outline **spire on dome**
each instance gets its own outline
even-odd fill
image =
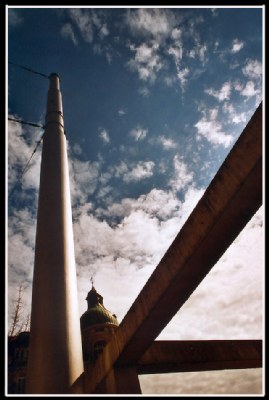
[[[88,305],[88,309],[94,307],[99,304],[103,305],[103,298],[96,290],[93,285],[93,281],[92,284],[92,288],[88,293],[86,298]]]
[[[80,320],[82,329],[92,325],[98,324],[102,324],[106,323],[111,324],[118,326],[119,325],[117,319],[116,315],[107,310],[103,304],[103,297],[98,293],[93,285],[93,279],[91,276],[92,287],[88,294],[86,298],[88,304],[88,308],[86,312],[82,315]]]

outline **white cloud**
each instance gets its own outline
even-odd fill
[[[262,339],[262,312],[263,298],[262,294],[263,260],[264,247],[263,242],[263,208],[261,207],[212,269],[181,309],[180,314],[171,323],[178,327],[177,335],[182,339],[255,339]],[[168,325],[160,337],[170,339],[175,338]],[[251,242],[253,246],[252,250],[248,247]],[[196,313],[199,308],[199,317]],[[181,327],[178,325],[181,318]],[[214,304],[211,303],[214,298]]]
[[[108,24],[103,24],[105,25],[102,25],[100,30],[99,31],[99,35],[101,38],[102,39],[107,36],[109,35],[109,31],[107,25]]]
[[[72,151],[77,155],[83,154],[82,153],[82,149],[80,145],[76,143],[73,145]]]
[[[138,89],[138,93],[142,95],[144,97],[148,97],[150,93],[149,89],[148,88],[144,86],[145,87],[141,87]]]
[[[176,80],[177,79],[173,76],[166,76],[164,79],[165,84],[169,87],[172,87],[174,84]]]
[[[89,10],[85,9],[75,8],[76,9],[71,9],[69,10],[69,14],[76,25],[79,29],[83,38],[85,41],[90,43],[93,41],[93,37],[94,33],[93,30],[94,26],[92,18],[90,12],[89,14]]]
[[[104,186],[99,189],[96,195],[97,198],[102,198],[106,197],[109,193],[111,193],[112,190],[113,192],[113,187],[109,185],[108,186]]]
[[[263,256],[264,252],[263,214],[263,207],[261,207],[212,269],[182,308],[179,315],[170,322],[171,326],[174,325],[174,329],[170,331],[169,324],[159,337],[163,339],[174,339],[176,335],[182,339],[200,340],[205,339],[261,339],[263,322],[262,318],[263,304]]]
[[[201,340],[232,339],[263,339],[263,325],[264,261],[263,256],[265,247],[264,243],[263,218],[263,207],[261,207],[206,277],[183,306],[158,337],[159,340]],[[262,393],[263,374],[261,369],[243,370],[194,372],[188,373],[157,375],[154,381],[147,376],[140,376],[143,393],[182,394],[240,394]]]
[[[127,171],[128,173],[128,168],[127,164],[123,161],[122,160],[120,164],[113,167],[112,169],[115,176],[115,177],[119,177],[126,173]]]
[[[8,126],[8,182],[10,189],[9,196],[9,217],[7,223],[8,232],[7,255],[7,263],[8,268],[7,273],[8,287],[8,316],[10,321],[10,319],[13,308],[12,304],[17,298],[16,288],[21,284],[23,285],[23,297],[22,322],[26,320],[27,315],[30,311],[31,297],[31,286],[34,256],[33,249],[34,249],[37,202],[37,190],[39,183],[41,152],[40,145],[34,154],[33,152],[36,147],[37,140],[40,139],[40,130],[32,128],[26,128],[17,123],[9,121]],[[21,209],[12,207],[12,202],[15,200],[25,201],[28,206]],[[24,175],[20,182],[21,187],[19,189],[19,180],[23,171]],[[28,169],[24,169],[30,159],[31,155],[33,155],[32,159],[28,165]],[[35,189],[34,193],[29,193],[28,189]],[[29,208],[29,200],[31,204]]]
[[[177,192],[181,190],[186,188],[193,180],[193,172],[189,171],[186,163],[184,163],[183,158],[178,156],[179,155],[175,155],[173,159],[174,173],[173,177],[170,179],[168,183],[174,192]]]
[[[202,63],[204,63],[206,59],[206,54],[207,50],[208,50],[206,45],[199,45],[197,50],[198,52],[199,58]]]
[[[19,14],[17,10],[9,8],[8,11],[8,23],[10,27],[16,27],[22,24],[23,20],[23,19]]]
[[[234,82],[234,86],[235,90],[239,92],[243,96],[247,98],[255,97],[255,103],[256,107],[259,105],[262,99],[262,64],[257,60],[248,60],[246,64],[242,69],[243,74],[249,79],[248,81],[243,83],[238,80]]]
[[[101,162],[97,162],[81,161],[73,157],[74,158],[69,158],[69,162],[70,184],[71,192],[72,204],[82,204],[87,201],[87,196],[95,192],[100,174]]]
[[[219,10],[216,8],[212,8],[210,9],[213,17],[217,17],[219,14]]]
[[[8,266],[7,275],[9,287],[8,291],[9,311],[9,320],[11,316],[13,304],[17,297],[16,289],[21,283],[23,286],[23,303],[21,320],[24,321],[31,308],[31,286],[33,270],[34,256],[34,250],[36,222],[36,216],[35,212],[30,212],[29,209],[24,208],[24,209],[14,211],[8,220],[8,249],[7,260]]]
[[[159,39],[159,40],[168,36],[172,31],[177,22],[175,14],[168,10],[156,8],[149,9],[141,8],[137,10],[132,10],[128,9],[126,13],[126,24],[130,30],[134,35],[139,35],[152,38],[153,37]],[[176,34],[174,31],[174,35]]]
[[[248,61],[244,67],[242,69],[243,74],[249,78],[254,79],[258,79],[262,77],[262,64],[257,60],[248,60]]]
[[[107,130],[103,129],[99,134],[99,136],[105,144],[111,143],[110,142],[110,138]]]
[[[188,56],[191,58],[195,58],[196,54],[196,51],[193,49],[192,49],[188,51]]]
[[[183,50],[182,47],[169,47],[168,52],[168,54],[173,56],[175,59],[175,63],[176,61],[177,65],[182,58],[182,54]]]
[[[179,40],[181,38],[182,34],[182,30],[179,28],[177,27],[172,30],[171,35],[172,39],[177,40]]]
[[[78,43],[76,38],[74,32],[72,25],[69,23],[67,23],[63,25],[60,31],[61,35],[65,38],[70,38],[74,44],[75,45],[79,44]]]
[[[244,87],[244,85],[238,81],[235,81],[234,84],[234,89],[237,91],[242,91]]]
[[[123,180],[128,183],[134,181],[139,181],[150,177],[153,175],[153,171],[155,164],[153,161],[139,161],[134,167],[123,175]]]
[[[69,8],[68,12],[71,19],[79,30],[84,40],[89,43],[93,43],[94,35],[98,33],[98,36],[102,39],[108,35],[109,35],[109,30],[106,22],[103,22],[104,14],[93,8]],[[67,29],[70,31],[70,28]]]
[[[189,186],[193,183],[193,175],[184,161],[178,155],[174,159],[174,169],[169,183],[172,190],[154,189],[134,199],[124,199],[115,204],[111,204],[97,215],[92,204],[86,198],[95,191],[98,198],[102,199],[111,194],[112,188],[108,183],[114,173],[131,183],[150,177],[158,166],[151,161],[135,164],[120,163],[114,171],[110,170],[101,175],[101,163],[82,162],[78,160],[70,161],[71,181],[72,193],[81,205],[74,210],[75,221],[74,226],[80,304],[81,314],[86,308],[85,296],[90,288],[90,271],[95,271],[95,287],[104,297],[105,305],[121,319],[128,309],[178,232],[201,192]],[[261,228],[254,217],[251,229],[244,237],[244,245],[241,240],[236,242],[237,250],[233,249],[228,252],[201,287],[197,291],[163,333],[163,338],[239,338],[260,337],[262,323],[261,319],[261,287],[260,283],[261,247]],[[32,271],[35,216],[27,209],[17,211],[15,216],[9,220],[10,234],[8,247],[10,264],[9,275],[10,282],[14,285],[22,278],[30,282]],[[201,380],[198,384],[199,374],[177,375],[175,390],[183,392],[194,391],[205,392],[217,387],[221,393],[225,385],[223,376],[227,373],[222,371],[217,374],[201,374]],[[216,111],[210,109],[196,125],[198,137],[204,137],[211,143],[226,146],[231,142],[232,138],[224,132]],[[19,171],[18,166],[24,165],[31,153],[31,146],[19,135],[24,132],[18,124],[9,124],[19,128],[9,142],[10,180],[14,183]],[[156,75],[158,62],[162,63],[160,49],[153,46],[153,42],[145,42],[140,50],[134,50],[137,57],[137,68],[141,68],[141,80],[150,81],[150,74]],[[179,28],[168,29],[164,23],[158,27],[152,16],[162,15],[162,10],[148,13],[151,17],[137,19],[132,31],[141,32],[146,36],[166,36],[178,41],[182,37]],[[237,391],[242,390],[244,380],[246,393],[250,393],[246,383],[257,383],[251,375],[245,375],[239,370],[226,383],[226,390]],[[221,90],[213,92],[224,102],[228,119],[237,124],[245,118],[244,113],[237,112],[228,102],[230,94],[228,88]],[[88,42],[93,41],[94,28],[101,22],[96,18],[83,22],[80,13],[77,17],[77,25]],[[250,82],[261,77],[261,64],[254,60],[250,60],[242,70]],[[37,187],[39,176],[36,163],[36,169],[32,166],[25,177],[24,185]],[[151,387],[153,392],[165,393],[165,389],[156,374]],[[236,86],[248,97],[258,87],[244,84]],[[195,57],[205,60],[206,54],[206,45],[192,52]],[[173,148],[173,140],[163,136],[160,142],[165,149]],[[173,44],[174,58],[181,60],[183,51]],[[181,203],[175,193],[181,188],[188,189]],[[182,68],[178,77],[184,86],[188,76]],[[103,24],[100,29],[100,35],[105,38],[108,28]],[[109,226],[110,218],[120,218],[120,222]],[[149,89],[145,87],[140,88],[142,95],[149,95]],[[76,147],[75,154],[80,154],[82,148]],[[72,40],[71,30],[65,33]],[[175,386],[175,376],[169,387]],[[144,14],[133,11],[136,16]],[[27,290],[26,294],[30,300],[30,294]]]
[[[109,64],[111,63],[113,58],[117,53],[113,47],[109,44],[104,45],[103,43],[102,45],[99,43],[94,43],[93,45],[93,49],[94,53],[101,55],[103,55],[106,57],[107,61]]]
[[[133,71],[137,71],[140,79],[153,83],[156,78],[156,74],[159,70],[163,68],[164,64],[160,57],[157,53],[159,46],[156,42],[152,42],[151,45],[148,43],[143,43],[137,47],[133,45],[130,46],[130,49],[135,52],[135,57],[128,61],[127,66]]]
[[[223,111],[228,115],[229,121],[235,124],[244,123],[247,121],[247,114],[244,112],[236,112],[233,105],[231,103],[225,102],[223,106]]]
[[[165,150],[169,150],[173,148],[176,148],[177,145],[176,144],[173,140],[173,139],[166,137],[162,135],[157,138],[158,142],[162,145]]]
[[[184,67],[181,65],[183,56],[183,44],[181,40],[177,39],[178,40],[175,40],[173,45],[168,48],[167,53],[173,57],[175,64],[177,73],[176,74],[177,77],[180,83],[180,85],[183,92],[187,81],[187,77],[190,73],[190,69],[188,67]],[[164,80],[167,85],[167,86],[171,86],[174,82],[174,77],[168,77],[164,78]],[[173,32],[175,31],[174,38],[175,36],[179,38],[180,38],[181,34],[180,30],[174,30]]]
[[[205,94],[206,93],[216,98],[219,102],[230,99],[231,92],[232,86],[230,81],[224,83],[219,91],[217,91],[211,88],[205,90]]]
[[[182,90],[184,89],[187,81],[187,76],[189,75],[190,71],[188,67],[184,67],[186,68],[180,69],[178,68],[177,72],[177,76],[180,82]]]
[[[199,41],[200,40],[196,39],[196,43],[195,47],[187,51],[186,49],[186,52],[187,56],[194,59],[195,58],[196,58],[204,65],[206,62],[207,61],[206,56],[208,49],[207,45],[205,44],[202,45]]]
[[[154,189],[136,199],[125,198],[119,203],[113,204],[105,210],[97,210],[98,219],[91,214],[87,208],[80,213],[74,224],[74,230],[76,257],[79,274],[78,279],[81,313],[85,310],[85,296],[90,287],[90,275],[94,272],[96,285],[102,294],[106,294],[105,300],[109,307],[121,320],[155,267],[189,215],[192,209],[204,191],[191,188],[186,192],[185,202],[180,202],[173,192]],[[120,217],[120,221],[113,228],[104,221],[103,217]],[[124,290],[128,284],[128,293]],[[117,294],[115,298],[113,294]]]
[[[211,143],[215,145],[222,145],[227,148],[232,142],[234,138],[230,135],[226,134],[223,130],[221,123],[217,119],[218,113],[218,109],[210,109],[207,114],[204,113],[204,116],[194,125],[197,129],[197,137],[199,140],[202,136]]]
[[[120,203],[114,203],[105,209],[98,209],[98,216],[111,218],[118,217],[122,218],[127,217],[133,212],[136,211],[141,210],[151,217],[153,218],[157,218],[161,220],[167,220],[172,217],[178,216],[179,206],[180,208],[180,203],[175,194],[171,191],[166,192],[166,191],[159,189],[152,189],[149,193],[141,195],[137,199],[131,198],[126,198],[122,199]]]
[[[255,90],[255,85],[253,81],[248,81],[243,89],[240,93],[242,96],[249,97],[255,96],[258,92],[259,91]]]
[[[114,177],[118,178],[122,178],[124,182],[128,183],[131,182],[139,181],[150,177],[153,175],[153,171],[155,164],[153,161],[139,161],[136,163],[129,163],[127,166],[126,162],[122,161],[121,162],[121,163],[111,168],[111,173]]]
[[[174,395],[183,396],[181,395],[191,396],[193,395],[202,396],[207,394],[215,397],[219,396],[240,395],[244,394],[247,396],[262,394],[262,389],[263,373],[261,369],[243,369],[235,370],[206,371],[178,373],[154,374],[154,378],[150,375],[139,375],[139,379],[142,391],[144,395],[151,394],[172,396]]]
[[[118,114],[121,116],[125,115],[126,113],[127,112],[122,109],[120,109],[119,111],[118,109]]]
[[[91,286],[90,278],[93,273],[95,288],[104,296],[105,306],[122,319],[179,231],[203,193],[191,186],[192,176],[183,160],[176,156],[174,160],[174,175],[170,182],[172,191],[154,189],[136,199],[123,199],[120,203],[112,204],[105,210],[99,210],[100,220],[94,215],[93,205],[84,200],[74,213],[74,233],[80,308],[80,315],[86,310],[85,297]],[[261,338],[262,326],[262,256],[263,252],[262,209],[252,219],[244,230],[181,309],[162,332],[159,338],[164,340],[205,339],[236,339]],[[15,296],[15,287],[21,280],[25,283],[24,299],[28,313],[31,300],[32,269],[34,253],[35,215],[25,209],[16,212],[9,222],[9,282],[11,286],[9,293],[10,302]],[[229,379],[218,371],[217,375],[207,372],[201,381],[197,380],[190,386],[193,375],[176,375],[181,385],[175,384],[175,375],[171,384],[168,374],[166,382],[157,382],[154,375],[154,393],[174,392],[179,393],[211,393],[215,387],[220,393],[236,391],[250,390],[246,383],[250,380],[258,391],[261,378],[252,374],[245,377],[237,371],[239,380],[236,385],[232,384],[235,374]],[[71,175],[75,175],[76,183],[72,179],[71,186],[75,183],[82,194],[99,180],[101,163],[93,164],[72,159],[71,166]],[[118,168],[119,175],[133,173],[136,167],[122,162]],[[187,188],[184,199],[180,202],[175,193],[176,188]],[[144,393],[151,391],[152,385],[144,376],[142,386]],[[13,139],[13,153],[16,146],[15,142],[23,148],[24,139],[15,135]],[[120,217],[120,221],[112,227],[103,218]],[[217,111],[212,109],[209,117],[213,120],[217,118]],[[105,195],[111,190],[108,185],[98,194]],[[19,151],[11,156],[16,159],[19,155]],[[16,132],[21,132],[22,128],[18,125]],[[147,170],[144,162],[139,163]]]
[[[136,140],[134,141],[139,141],[143,140],[147,136],[148,130],[149,129],[143,129],[142,127],[138,126],[137,127],[133,129],[129,132],[130,136],[134,138]]]
[[[18,182],[22,183],[25,190],[30,188],[37,189],[39,182],[39,175],[41,155],[41,145],[37,146],[37,144],[41,137],[40,130],[35,128],[24,128],[18,123],[9,121],[8,128],[8,183],[12,191],[14,187]],[[24,134],[27,138],[27,141],[23,138]],[[21,196],[25,195],[23,191]],[[15,116],[9,116],[13,118]]]
[[[234,39],[232,43],[231,52],[232,53],[234,54],[235,53],[239,52],[244,46],[244,42],[237,39]]]

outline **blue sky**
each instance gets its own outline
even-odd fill
[[[86,309],[85,297],[91,286],[90,279],[93,274],[96,288],[104,297],[105,304],[121,320],[208,185],[262,99],[263,93],[263,7],[241,8],[180,8],[72,8],[12,7],[8,9],[7,60],[47,75],[55,71],[60,76],[66,134],[67,134],[80,310],[81,315]],[[162,338],[239,338],[262,338],[262,278],[263,214],[261,208],[229,252],[234,256],[224,255],[198,294],[182,308],[178,326],[176,318],[164,331]],[[8,188],[13,192],[8,204],[8,260],[9,316],[18,285],[23,283],[25,310],[30,308],[41,145],[36,152],[20,183],[12,190],[43,132],[39,129],[9,121],[8,130]],[[48,80],[9,63],[8,67],[7,116],[44,125]],[[236,303],[239,290],[242,295],[237,310],[242,322],[238,328],[231,320],[227,324],[225,310],[226,300],[218,293],[233,272],[235,285],[230,291],[230,304]],[[194,309],[201,297],[212,306],[212,298],[205,297],[209,289],[217,297],[215,315],[210,306],[207,315],[212,324],[212,331]],[[260,390],[261,378],[254,370],[253,386],[247,390]],[[245,255],[250,242],[252,251],[249,257],[255,265],[250,265]],[[170,381],[167,387],[160,386],[160,394],[172,389]],[[150,382],[143,378],[145,387],[150,391]]]

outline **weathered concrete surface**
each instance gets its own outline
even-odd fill
[[[88,390],[92,394],[96,387],[114,366],[136,364],[147,349],[196,288],[262,204],[262,103],[256,111],[212,181],[190,216],[131,307],[119,327],[117,332],[96,363]]]
[[[197,341],[194,340],[190,341],[156,341],[152,344],[139,361],[137,365],[138,374],[166,373],[175,372],[202,371],[228,369],[234,369],[257,368],[262,367],[262,340],[201,340]]]

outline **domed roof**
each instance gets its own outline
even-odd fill
[[[88,310],[82,315],[80,319],[81,329],[84,329],[97,324],[110,324],[119,325],[115,314],[113,314],[104,307],[103,302],[103,297],[96,291],[93,286],[91,290],[88,294],[86,299],[88,303]]]

